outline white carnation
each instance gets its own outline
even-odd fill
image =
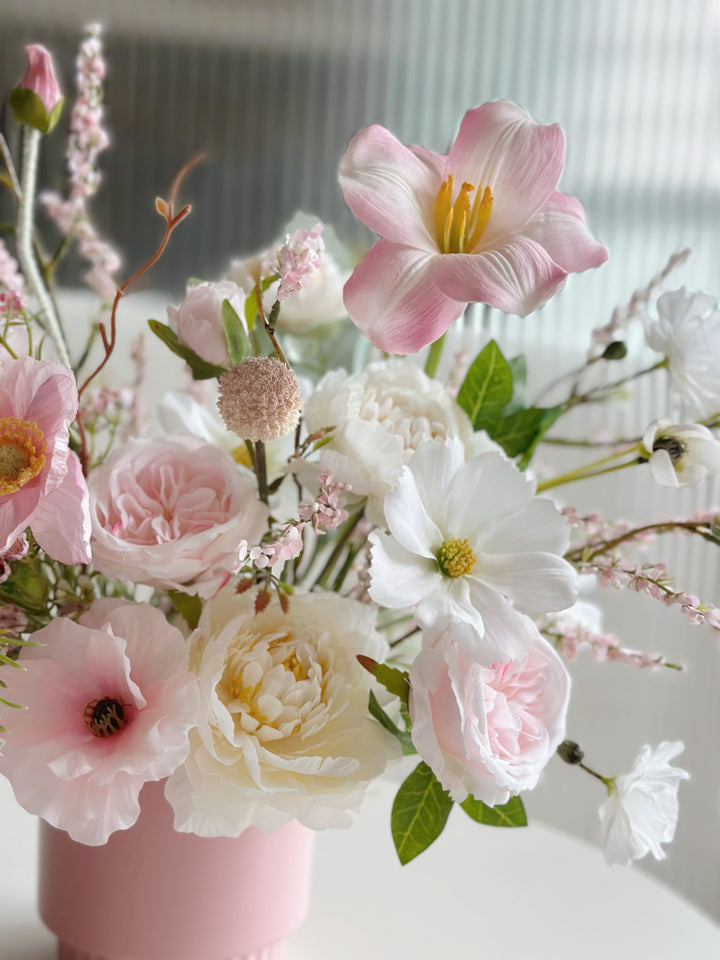
[[[682,742],[663,742],[654,749],[646,745],[636,759],[630,772],[617,777],[611,787],[608,798],[601,806],[599,812],[602,827],[605,858],[611,864],[628,865],[632,860],[641,858],[650,852],[657,860],[666,857],[660,844],[670,842],[674,838],[678,815],[678,789],[680,780],[689,776],[685,770],[671,766],[669,762],[684,750]]]
[[[673,390],[687,405],[686,414],[699,420],[720,412],[720,312],[716,311],[713,298],[702,292],[689,292],[682,288],[664,294],[657,300],[658,320],[646,323],[646,338],[650,347],[666,356]]]

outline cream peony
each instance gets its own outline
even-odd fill
[[[156,587],[209,596],[225,583],[234,566],[240,541],[257,542],[265,532],[268,508],[258,500],[255,486],[241,474],[230,455],[197,438],[177,435],[154,440],[132,439],[90,474],[93,561],[98,570],[107,575]]]
[[[287,614],[275,600],[256,616],[254,590],[239,595],[229,586],[206,604],[196,631],[191,636],[190,666],[198,675],[204,713],[191,738],[191,755],[167,783],[166,794],[175,811],[175,828],[205,836],[235,836],[250,825],[273,831],[294,818],[313,829],[349,825],[368,782],[382,772],[397,750],[396,741],[366,713],[372,678],[355,660],[360,652],[380,660],[386,652],[385,642],[374,629],[375,611],[367,606],[333,594],[293,595]]]
[[[309,434],[330,426],[334,427],[331,441],[322,449],[318,465],[300,464],[297,469],[302,479],[308,481],[318,473],[325,472],[351,487],[355,497],[368,497],[367,516],[373,523],[383,523],[383,501],[385,494],[397,484],[403,467],[422,441],[458,437],[469,455],[499,449],[483,432],[474,434],[469,419],[443,385],[429,378],[411,360],[393,359],[370,364],[360,374],[353,376],[342,370],[331,371],[322,379],[304,407],[304,423]]]
[[[650,852],[657,859],[664,859],[665,854],[660,844],[671,842],[674,836],[678,817],[678,790],[680,780],[688,778],[689,774],[683,769],[671,766],[669,762],[685,749],[681,742],[663,742],[653,749],[647,744],[636,759],[630,772],[615,778],[610,787],[608,797],[600,807],[599,812],[602,828],[605,859],[611,864],[628,865],[632,860],[641,858]]]
[[[505,803],[510,796],[536,787],[540,774],[564,738],[571,679],[562,662],[528,617],[517,618],[526,635],[527,656],[518,661],[487,667],[467,655],[468,644],[460,642],[462,633],[471,629],[465,624],[455,624],[424,638],[424,647],[410,670],[412,737],[415,748],[456,802],[462,802],[469,793],[490,806]]]

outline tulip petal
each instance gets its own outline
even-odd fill
[[[493,207],[483,243],[493,243],[515,231],[536,213],[554,190],[564,166],[564,136],[559,125],[545,126],[534,122],[520,107],[506,101],[495,101],[466,112],[447,159],[447,170],[457,178],[457,182],[468,181],[476,187],[489,185],[493,194]]]
[[[469,302],[474,301],[486,303],[503,311],[524,317],[541,306],[564,285],[567,274],[536,241],[517,235],[496,248],[475,255],[465,254],[440,255],[432,259],[430,270],[432,278],[442,292],[455,301]]]
[[[450,260],[455,258],[429,255],[425,251],[381,240],[369,252],[358,266],[344,288],[344,303],[352,320],[376,347],[393,353],[404,354],[417,352],[424,346],[438,339],[445,331],[464,311],[468,299],[461,302],[440,290],[433,279],[433,264],[440,259]]]
[[[339,182],[345,201],[356,216],[379,235],[396,243],[413,245],[429,252],[438,250],[433,232],[432,215],[435,197],[442,181],[438,177],[437,155],[421,150],[415,152],[401,143],[386,129],[376,124],[361,130],[350,142],[339,166]]]
[[[555,262],[568,272],[575,272],[598,266],[607,260],[609,255],[607,248],[593,238],[587,229],[584,207],[576,198],[554,191],[543,206],[523,228],[523,234],[541,245]]]

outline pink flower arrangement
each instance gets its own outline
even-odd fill
[[[0,356],[0,555],[7,553],[18,537],[29,527],[38,543],[50,557],[66,564],[87,563],[90,559],[89,539],[90,529],[87,488],[77,456],[68,447],[68,429],[77,412],[78,398],[75,378],[68,368],[54,361],[38,361],[28,357],[15,360]]]
[[[564,164],[564,138],[559,125],[541,126],[514,104],[497,100],[467,112],[447,156],[423,148],[403,146],[385,127],[369,126],[353,137],[340,164],[340,183],[347,204],[358,218],[382,237],[361,262],[345,286],[345,304],[351,318],[377,348],[396,353],[408,354],[439,338],[472,300],[523,316],[537,309],[563,286],[568,274],[597,266],[607,259],[607,250],[588,233],[581,203],[555,189]]]
[[[104,844],[112,832],[132,826],[140,812],[138,796],[144,781],[166,778],[189,755],[188,733],[197,721],[199,701],[195,676],[187,671],[187,648],[182,634],[155,607],[118,600],[99,599],[78,623],[59,617],[33,636],[42,646],[24,649],[21,662],[27,669],[14,671],[8,683],[9,692],[28,709],[10,712],[0,704],[0,714],[10,729],[0,757],[0,772],[10,779],[19,803],[84,844]]]
[[[410,670],[412,739],[419,753],[455,801],[461,802],[469,794],[490,806],[505,803],[510,796],[536,787],[540,774],[564,738],[571,679],[561,660],[528,617],[522,617],[528,654],[521,660],[487,667],[467,655],[468,643],[458,642],[467,625],[456,623],[436,634],[426,634],[425,645]]]
[[[267,507],[259,501],[253,484],[241,475],[231,455],[198,438],[177,435],[153,440],[134,439],[114,453],[90,476],[93,558],[96,568],[109,576],[208,597],[226,582],[237,561],[237,549],[241,541],[258,541],[263,535],[268,514]]]

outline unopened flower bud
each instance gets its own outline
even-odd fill
[[[564,762],[573,765],[581,763],[584,757],[584,753],[580,747],[576,742],[569,740],[565,740],[558,746],[557,751],[558,754]]]
[[[608,344],[602,354],[602,359],[609,360],[619,360],[624,358],[627,354],[627,347],[624,341],[613,341]]]
[[[27,124],[45,134],[53,129],[61,114],[64,98],[55,76],[51,54],[45,47],[39,44],[30,44],[25,47],[28,60],[28,69],[24,77],[10,93],[9,102],[18,123]]]
[[[266,442],[286,435],[294,429],[298,421],[301,407],[299,386],[294,373],[286,364],[274,357],[252,357],[245,360],[222,375],[219,380],[220,394],[217,405],[226,426],[242,439]]]

